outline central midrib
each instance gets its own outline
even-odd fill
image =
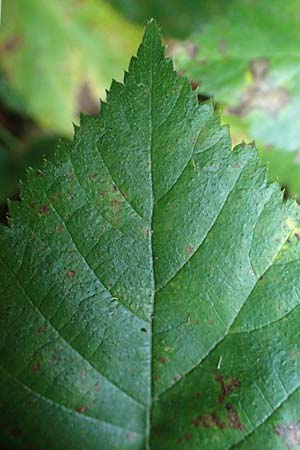
[[[149,179],[151,212],[150,219],[149,242],[150,264],[152,268],[152,298],[151,296],[152,305],[150,319],[150,334],[149,359],[150,363],[149,374],[149,405],[147,411],[146,445],[146,450],[150,450],[151,423],[152,401],[152,384],[153,360],[152,356],[153,350],[153,324],[154,318],[155,296],[155,276],[154,269],[153,246],[152,234],[153,230],[154,202],[153,175],[152,171],[153,163],[153,44],[151,41],[151,60],[150,83],[149,108],[149,134],[150,138],[149,147],[150,158],[149,160],[150,164],[149,169]]]

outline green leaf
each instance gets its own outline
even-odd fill
[[[277,450],[298,442],[300,386],[299,231],[300,210],[294,201],[284,202],[277,184],[267,185],[265,169],[260,167],[256,150],[250,145],[241,145],[232,150],[227,127],[222,127],[211,103],[199,104],[186,79],[177,77],[170,60],[165,60],[157,25],[152,21],[147,28],[136,58],[132,59],[123,84],[113,82],[99,118],[83,117],[72,145],[61,144],[56,162],[47,163],[42,171],[32,171],[22,189],[22,201],[10,204],[10,228],[2,227],[0,237],[0,314],[1,384],[0,443],[9,449],[38,448],[69,450],[173,450],[177,448],[218,450],[271,448]]]
[[[268,152],[264,152],[266,160],[270,155],[272,167],[276,168],[269,148],[281,154],[281,166],[285,163],[285,159],[289,160],[292,156],[285,156],[285,152],[299,152],[300,133],[298,125],[298,119],[300,111],[299,98],[300,91],[299,16],[300,11],[299,2],[294,0],[287,3],[282,0],[275,0],[271,2],[262,2],[255,0],[250,3],[246,0],[234,0],[229,7],[224,7],[224,2],[219,1],[215,2],[215,11],[200,32],[191,38],[193,45],[193,54],[187,51],[192,44],[177,45],[177,66],[188,74],[190,78],[200,83],[200,92],[214,96],[217,102],[224,105],[224,119],[233,126],[238,117],[243,124],[246,132],[244,137],[249,136],[257,141],[260,146],[268,146]],[[300,193],[298,180],[300,176],[300,166],[296,163],[293,169],[295,177],[291,174],[288,186],[291,194]],[[280,177],[280,170],[274,174]],[[294,190],[296,183],[297,191]]]
[[[87,0],[83,2],[75,0],[52,0],[48,2],[40,2],[40,0],[15,0],[4,3],[0,41],[0,55],[1,65],[10,84],[23,101],[29,113],[44,126],[65,134],[72,131],[72,120],[77,119],[78,111],[98,112],[98,97],[103,96],[112,76],[120,77],[128,59],[136,47],[140,33],[140,29],[128,23],[102,0]]]

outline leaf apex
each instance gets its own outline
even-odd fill
[[[147,22],[144,33],[142,41],[143,44],[147,46],[159,45],[161,48],[163,45],[162,40],[162,36],[160,27],[156,20],[152,18]]]

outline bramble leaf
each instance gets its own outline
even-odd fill
[[[32,171],[22,189],[22,201],[10,203],[11,225],[0,229],[0,357],[1,361],[0,378],[0,444],[10,449],[43,448],[50,450],[140,450],[209,449],[213,450],[270,448],[277,450],[298,442],[299,430],[300,342],[299,267],[300,209],[291,199],[284,203],[278,184],[267,185],[265,169],[260,167],[256,150],[252,145],[241,145],[232,150],[228,129],[221,126],[211,103],[199,104],[186,79],[177,77],[170,60],[166,60],[156,24],[150,21],[137,55],[132,59],[123,85],[114,81],[98,118],[83,116],[73,144],[61,144],[56,160],[39,171]]]

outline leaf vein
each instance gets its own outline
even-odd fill
[[[136,434],[141,435],[141,433],[134,430],[129,430],[123,426],[117,425],[111,422],[103,420],[93,416],[87,414],[83,414],[76,411],[64,405],[56,400],[51,399],[51,398],[40,393],[35,391],[26,384],[20,380],[14,375],[2,366],[0,366],[1,370],[14,380],[16,384],[20,385],[23,389],[32,395],[40,399],[45,402],[49,403],[57,408],[61,409],[68,413],[72,415],[79,416],[83,419],[92,421],[97,423],[101,423],[123,430],[127,432],[133,432]]]
[[[109,383],[119,390],[119,391],[132,400],[138,405],[144,408],[144,405],[127,392],[113,381],[107,378],[107,376],[101,373],[98,368],[95,367],[94,364],[86,359],[85,356],[69,343],[67,339],[60,333],[60,331],[52,322],[35,303],[28,292],[19,279],[6,264],[0,256],[0,261],[2,264],[11,274],[16,280],[21,289],[24,293],[27,298],[36,311],[38,311],[41,315],[51,326],[58,334],[67,345],[85,361],[102,377],[106,379]]]
[[[289,237],[290,233],[289,233],[285,240],[281,244],[281,245],[277,251],[269,265],[261,275],[261,276],[256,278],[256,280],[251,290],[237,313],[227,328],[227,330],[225,333],[212,347],[203,357],[199,362],[183,375],[180,380],[176,381],[169,387],[159,394],[161,396],[171,389],[176,385],[183,380],[188,376],[213,352],[215,348],[223,342],[226,337],[230,334],[230,330],[239,316],[241,311],[255,288],[260,277],[264,275],[269,270],[277,256],[279,254],[286,242]],[[233,188],[228,195],[224,204],[221,210],[224,208],[225,204],[234,188]],[[212,229],[216,222],[216,219],[214,223],[208,232],[205,238],[206,239],[209,233]],[[242,172],[241,172],[236,182],[237,182]],[[202,241],[201,245],[205,241]],[[198,247],[196,251],[200,248]]]

